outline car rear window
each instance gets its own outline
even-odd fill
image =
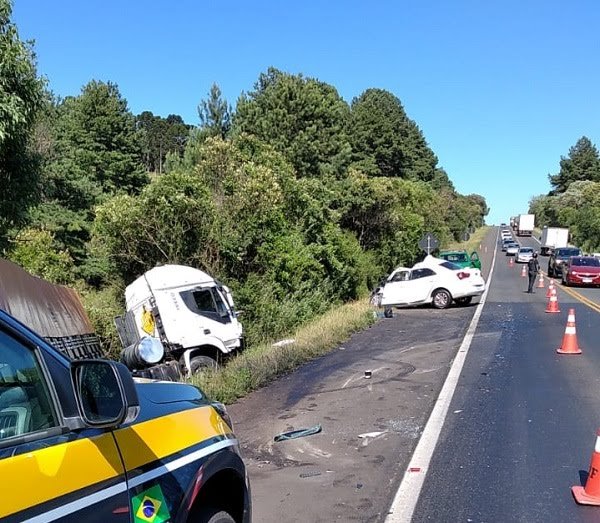
[[[451,270],[462,270],[462,267],[459,266],[449,261],[447,261],[440,264],[440,266],[441,266]]]

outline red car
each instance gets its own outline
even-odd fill
[[[600,285],[600,259],[590,256],[578,256],[571,257],[563,267],[562,274],[562,283],[567,286],[572,285]]]

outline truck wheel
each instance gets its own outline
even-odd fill
[[[384,317],[387,318],[392,318],[393,316],[393,311],[391,307],[386,307],[384,310]]]
[[[193,356],[190,361],[191,373],[193,375],[203,370],[209,369],[212,370],[217,368],[217,361],[208,356],[200,355],[198,356]]]
[[[197,517],[192,520],[193,523],[235,523],[234,518],[230,514],[225,511],[216,509],[211,507],[209,507],[200,512]]]

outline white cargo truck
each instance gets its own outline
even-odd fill
[[[545,256],[549,255],[551,251],[557,248],[566,247],[568,246],[569,232],[569,228],[547,227],[543,227],[540,242],[540,253]]]
[[[243,348],[243,328],[238,320],[230,290],[207,273],[195,268],[178,265],[164,265],[148,270],[125,289],[126,315],[114,319],[124,348],[123,360],[132,371],[144,376],[165,379],[177,379],[177,374],[191,375],[203,368],[214,367],[225,357]]]
[[[531,236],[533,232],[535,221],[535,214],[519,214],[517,221],[517,236]]]

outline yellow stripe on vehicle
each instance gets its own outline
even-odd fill
[[[230,434],[231,430],[212,407],[206,406],[198,408],[179,412],[133,425],[116,431],[115,435],[124,460],[126,469],[132,471],[142,466],[164,458],[192,446],[214,437]]]
[[[0,459],[0,476],[2,480],[2,487],[0,509],[0,518],[4,517],[100,482],[111,479],[123,474],[123,466],[111,434],[104,434],[91,438],[83,438],[11,457]]]

